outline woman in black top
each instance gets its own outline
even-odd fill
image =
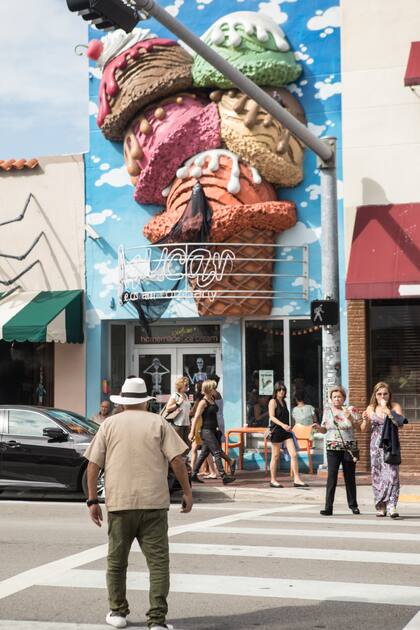
[[[192,481],[204,483],[198,476],[198,471],[210,453],[214,456],[215,462],[224,484],[231,483],[234,479],[235,466],[236,462],[228,457],[223,451],[217,437],[218,424],[217,417],[218,407],[215,402],[216,390],[217,385],[215,381],[207,380],[202,383],[202,393],[205,395],[198,405],[192,423],[189,439],[193,441],[197,422],[202,418],[202,426],[201,430],[202,446],[200,455],[193,468]],[[227,475],[224,470],[222,459],[228,462],[230,467],[231,475]]]
[[[299,473],[297,454],[292,434],[292,428],[290,425],[289,411],[285,400],[287,391],[285,386],[281,383],[275,383],[273,396],[269,403],[269,420],[270,438],[272,445],[272,449],[270,467],[270,474],[271,476],[270,487],[280,488],[282,487],[277,480],[277,468],[280,457],[281,446],[284,441],[291,460],[291,470],[294,477],[294,487],[307,487],[308,485],[301,480]]]

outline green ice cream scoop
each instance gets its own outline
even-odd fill
[[[301,75],[301,67],[298,65],[282,30],[272,19],[262,13],[252,12],[236,12],[223,17],[213,24],[207,32],[203,34],[202,39],[224,58],[245,75],[259,85],[266,86],[283,86],[296,80]],[[198,87],[216,87],[224,89],[233,87],[233,83],[201,57],[195,55],[192,71],[194,85]]]

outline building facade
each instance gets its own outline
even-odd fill
[[[320,177],[315,155],[305,149],[299,177],[288,176],[275,186],[277,196],[271,216],[272,197],[264,197],[256,184],[258,198],[251,201],[237,193],[236,200],[213,205],[212,236],[199,240],[205,251],[204,255],[192,238],[183,240],[182,254],[174,252],[174,228],[182,223],[178,218],[169,230],[164,207],[170,215],[176,194],[170,191],[168,201],[149,203],[156,197],[137,167],[133,148],[141,135],[144,106],[139,100],[136,111],[125,112],[117,85],[113,97],[108,89],[109,84],[132,80],[121,75],[121,56],[130,46],[114,48],[114,59],[107,44],[99,49],[91,42],[91,55],[100,61],[90,65],[90,151],[85,157],[86,187],[86,222],[93,230],[86,241],[87,313],[87,413],[95,413],[102,395],[118,391],[126,375],[145,375],[160,404],[167,399],[179,374],[190,377],[191,393],[197,380],[217,374],[221,379],[227,427],[266,422],[266,406],[275,381],[285,381],[291,399],[296,391],[304,393],[305,399],[319,409],[322,395],[321,329],[310,321],[310,301],[322,297],[321,279]],[[341,150],[341,94],[339,7],[329,0],[306,3],[257,2],[228,0],[223,3],[178,2],[167,8],[199,36],[209,29],[212,42],[219,24],[226,41],[227,33],[246,33],[246,24],[257,41],[260,25],[268,28],[268,50],[276,50],[267,21],[281,29],[287,40],[290,75],[280,84],[286,91],[283,100],[293,99],[292,110],[319,136],[335,136]],[[251,204],[253,213],[260,200],[267,215],[267,228],[261,238],[252,233],[246,246],[242,234]],[[207,98],[211,88],[205,83],[206,71],[194,61],[193,70],[203,83],[199,87],[179,88],[179,92]],[[231,160],[230,138],[223,140],[223,119],[222,115],[222,142],[215,150],[221,163]],[[343,244],[341,160],[338,150],[339,228]],[[162,39],[172,37],[155,22],[140,24]],[[210,201],[211,191],[206,179],[195,170],[195,176]],[[159,118],[162,85],[151,101]],[[288,211],[292,219],[279,224],[280,213]],[[222,85],[222,98],[237,98]],[[269,74],[253,79],[264,87]],[[151,163],[145,171],[160,180]],[[258,460],[258,443],[249,457]],[[246,266],[250,259],[261,264],[251,269]],[[240,18],[224,17],[240,10]],[[217,147],[210,133],[208,147]],[[347,379],[346,364],[343,360],[343,379]],[[133,100],[139,98],[134,84]],[[246,267],[237,267],[238,257]],[[194,132],[204,134],[198,124]],[[161,169],[172,167],[163,161]],[[346,356],[346,335],[342,355]],[[234,289],[227,278],[232,275]],[[160,237],[166,238],[166,249]]]
[[[410,423],[401,433],[403,469],[420,471],[417,454],[420,443],[420,370],[418,360],[420,344],[420,277],[419,182],[420,162],[419,153],[420,135],[419,102],[420,51],[417,44],[420,9],[416,1],[404,2],[404,10],[392,3],[373,0],[367,3],[342,1],[343,151],[345,238],[347,275],[346,290],[348,317],[349,376],[350,395],[355,405],[365,407],[375,382],[386,381],[391,385],[395,399],[401,404]],[[362,463],[368,467],[366,452]]]
[[[84,165],[82,155],[27,160],[0,161],[0,204],[2,211],[0,230],[1,286],[0,309],[0,360],[1,372],[0,403],[56,406],[85,414],[85,347],[83,335],[84,263]]]

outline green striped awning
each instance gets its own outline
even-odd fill
[[[22,341],[39,342],[50,341],[68,343],[83,343],[83,292],[79,290],[64,291],[15,292],[2,298],[0,293],[0,339],[7,341]]]

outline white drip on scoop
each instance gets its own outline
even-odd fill
[[[181,168],[177,170],[176,175],[179,179],[184,179],[190,176],[199,179],[203,174],[203,167],[207,165],[207,169],[213,172],[218,171],[220,166],[220,157],[223,156],[230,158],[232,164],[230,176],[227,188],[228,192],[235,194],[239,192],[240,188],[240,173],[239,158],[236,154],[224,149],[214,149],[206,151],[200,153],[187,160]],[[262,180],[260,175],[255,167],[250,167],[252,177],[254,184],[260,184]],[[162,193],[166,197],[165,192],[169,189],[165,189]]]
[[[206,40],[208,37],[212,44],[236,47],[240,46],[242,40],[242,36],[241,32],[236,30],[237,26],[241,26],[243,30],[247,35],[252,35],[255,31],[258,41],[266,43],[271,35],[278,50],[282,52],[286,52],[291,49],[283,31],[270,17],[261,13],[242,11],[244,12],[235,12],[222,17],[218,20],[202,35],[201,39]],[[221,28],[227,26],[227,32]]]

